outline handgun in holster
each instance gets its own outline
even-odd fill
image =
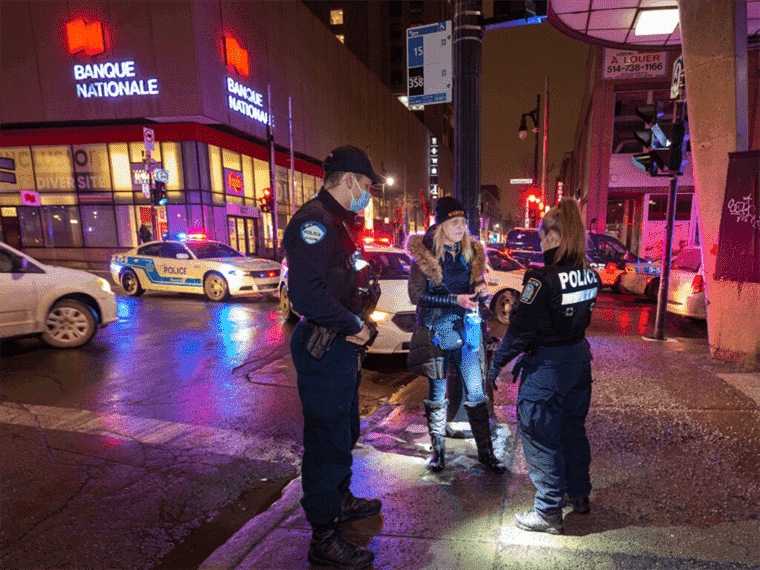
[[[317,360],[321,360],[322,358],[330,348],[332,343],[337,335],[337,333],[312,321],[305,320],[305,326],[311,333],[306,343],[306,350],[311,357]]]

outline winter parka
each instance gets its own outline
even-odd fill
[[[416,235],[410,237],[407,244],[407,251],[413,259],[410,272],[408,291],[411,302],[416,305],[416,322],[410,345],[410,351],[408,359],[410,370],[434,379],[445,379],[448,362],[444,362],[444,353],[432,343],[433,325],[437,319],[462,310],[451,297],[452,293],[444,282],[442,266],[433,253],[433,235],[437,226],[431,226],[424,236]],[[467,265],[469,270],[469,293],[474,293],[477,286],[484,282],[483,276],[486,269],[486,261],[484,247],[473,239],[474,256]],[[486,368],[485,350],[482,342],[479,352],[481,371],[485,378]],[[486,322],[490,312],[481,305],[482,325],[485,334],[487,327]],[[463,320],[458,331],[463,335]]]

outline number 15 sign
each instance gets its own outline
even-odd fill
[[[452,21],[447,21],[429,25],[407,29],[408,95],[408,106],[452,102],[452,86],[453,82],[452,67]]]

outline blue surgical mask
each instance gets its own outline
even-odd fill
[[[365,189],[361,188],[354,179],[354,184],[360,189],[361,193],[360,197],[356,200],[353,196],[353,190],[351,197],[351,202],[349,206],[349,210],[355,213],[358,213],[364,210],[370,202],[371,196],[370,192]]]

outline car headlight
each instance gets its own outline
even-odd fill
[[[239,269],[233,269],[228,272],[228,273],[237,277],[242,277],[246,275],[246,272]]]
[[[104,279],[98,277],[96,280],[98,284],[103,291],[107,293],[111,293],[112,291],[109,282]]]
[[[382,322],[388,318],[389,314],[389,313],[377,310],[370,315],[370,319],[375,322]]]

